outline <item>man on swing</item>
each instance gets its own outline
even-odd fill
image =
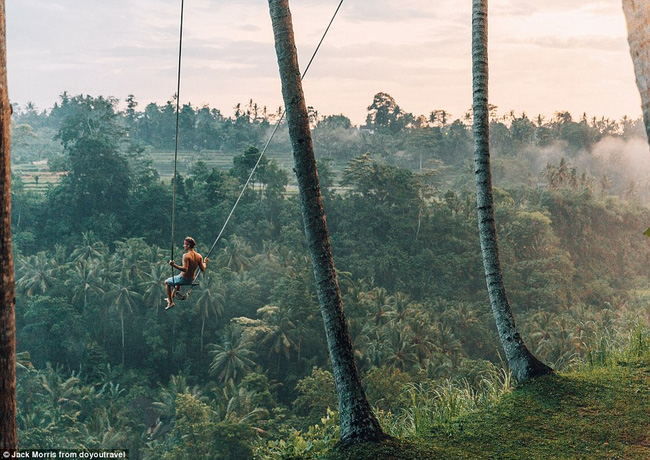
[[[186,252],[183,256],[183,266],[176,264],[174,260],[170,260],[169,264],[174,268],[180,270],[180,274],[169,278],[165,281],[167,297],[166,299],[167,303],[166,310],[174,307],[174,296],[179,291],[181,286],[186,285],[192,285],[195,277],[197,268],[204,272],[206,265],[209,260],[208,258],[203,259],[202,255],[195,251],[196,242],[193,238],[189,236],[185,238],[183,245]]]

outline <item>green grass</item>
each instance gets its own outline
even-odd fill
[[[327,458],[356,460],[373,459],[627,459],[650,459],[650,359],[628,361],[601,368],[586,367],[581,370],[543,377],[519,386],[489,407],[457,419],[450,423],[436,426],[428,435],[408,440],[392,438],[379,444],[363,444],[332,450]]]

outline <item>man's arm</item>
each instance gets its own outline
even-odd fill
[[[184,265],[180,268],[178,269],[180,270],[184,273],[188,273],[189,269],[189,258],[187,253],[183,255],[183,260],[182,258],[183,264]]]
[[[170,265],[176,269],[181,271],[182,272],[187,272],[188,268],[188,261],[186,257],[188,255],[186,254],[184,255],[183,256],[183,266],[181,266],[177,264],[172,260],[171,262],[170,260]]]
[[[200,257],[199,266],[202,272],[206,270],[207,263],[209,260],[210,259],[206,257],[205,260],[202,256]]]

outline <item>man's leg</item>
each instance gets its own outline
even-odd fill
[[[167,305],[166,309],[168,309],[174,306],[173,299],[175,290],[169,283],[165,282],[167,297]]]
[[[177,296],[179,299],[184,300],[187,298],[187,294],[182,294],[181,289],[181,285],[176,285],[175,288],[174,296]]]

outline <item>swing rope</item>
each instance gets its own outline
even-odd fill
[[[179,44],[178,59],[177,85],[176,98],[176,109],[175,132],[174,165],[174,169],[172,181],[173,185],[172,200],[171,238],[171,260],[174,261],[175,224],[176,220],[175,216],[176,210],[177,171],[178,148],[179,140],[179,126],[180,104],[181,75],[182,61],[183,21],[184,23],[184,0],[181,0],[180,19]],[[171,266],[172,279],[174,276],[174,267]]]
[[[210,248],[206,257],[210,255],[223,234],[232,216],[244,193],[251,181],[261,161],[284,118],[286,114],[286,110],[283,110],[275,126],[263,148],[243,187],[228,216],[223,225],[221,230]],[[310,67],[339,11],[344,0],[340,0],[340,1],[332,17],[311,57],[301,76],[301,80],[304,79]]]
[[[252,179],[260,163],[284,118],[287,110],[283,110],[249,175],[221,229],[205,257],[209,258],[217,244],[220,240],[239,203]],[[301,80],[304,79],[334,21],[341,7],[344,0],[340,0],[338,5],[318,44],[311,56],[301,76]],[[177,98],[176,142],[178,145],[178,100]],[[180,48],[179,51],[179,59],[178,92],[180,92]],[[202,270],[198,270],[193,280],[192,286],[194,286]],[[186,294],[180,298],[182,300],[190,294],[192,287],[190,287]],[[181,45],[182,43],[182,7],[181,5]],[[175,179],[176,177],[176,157],[177,153],[175,152],[174,166],[175,170]],[[174,236],[172,230],[172,257],[173,255],[173,241]],[[174,199],[175,201],[175,193],[176,181],[174,178]],[[172,220],[174,220],[174,214],[172,214]],[[174,223],[171,227],[174,228]]]

